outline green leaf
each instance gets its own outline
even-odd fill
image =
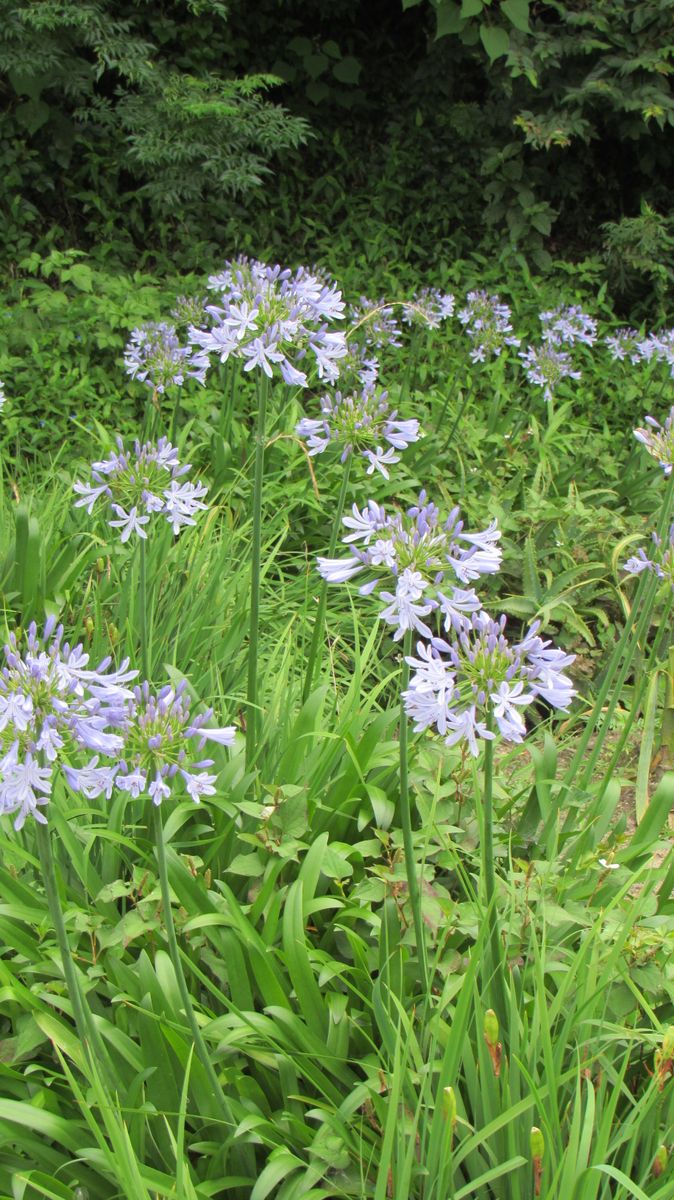
[[[501,26],[480,25],[480,38],[491,62],[508,53],[510,42],[508,34]]]
[[[460,15],[462,20],[465,20],[480,14],[484,6],[483,0],[462,0]]]
[[[346,84],[357,84],[359,80],[362,69],[362,65],[357,59],[352,56],[346,56],[335,64],[333,68],[333,76],[340,82]]]
[[[71,281],[79,291],[91,292],[93,289],[93,273],[90,267],[83,263],[79,263],[67,269],[62,275],[62,281]]]
[[[319,53],[315,53],[309,55],[304,58],[303,63],[304,67],[313,80],[316,80],[322,74],[323,74],[329,65],[329,61],[326,55]]]
[[[661,780],[629,845],[616,856],[616,861],[622,864],[629,864],[643,855],[651,853],[662,831],[671,810],[674,806],[674,773],[667,773]]]
[[[448,35],[457,33],[461,29],[462,21],[459,6],[454,0],[445,0],[439,6],[436,11],[436,31],[435,35],[436,39]]]
[[[515,27],[522,32],[530,32],[529,27],[529,0],[504,0],[501,4],[501,10]]]

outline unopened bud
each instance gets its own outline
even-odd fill
[[[532,1127],[530,1134],[530,1151],[532,1159],[542,1160],[545,1152],[545,1146],[543,1132],[537,1127]]]
[[[655,1178],[659,1178],[664,1172],[668,1164],[669,1153],[666,1146],[663,1144],[658,1149],[655,1155],[652,1166],[652,1173]]]
[[[483,1026],[484,1038],[487,1046],[492,1064],[494,1074],[497,1078],[500,1074],[502,1053],[502,1043],[498,1040],[499,1030],[499,1025],[497,1016],[494,1010],[490,1009],[485,1012]]]
[[[662,1051],[663,1055],[666,1059],[670,1059],[674,1058],[674,1026],[668,1027],[663,1036],[662,1045]]]
[[[105,560],[102,556],[96,559],[96,570],[99,575],[103,574],[105,570]]]
[[[499,1025],[497,1015],[493,1009],[488,1009],[485,1014],[483,1027],[485,1040],[488,1046],[494,1047],[498,1042],[499,1038]]]
[[[114,623],[110,622],[107,628],[108,635],[111,645],[116,645],[119,640],[119,630]]]
[[[88,637],[90,640],[93,635],[95,627],[93,618],[90,615],[85,618],[84,622],[84,626]]]
[[[456,1126],[457,1116],[457,1108],[455,1092],[452,1086],[447,1086],[443,1088],[442,1103],[443,1114],[446,1120],[450,1122],[452,1129]]]
[[[674,1072],[674,1027],[669,1026],[663,1035],[661,1048],[656,1049],[654,1057],[654,1067],[659,1089],[663,1089],[666,1081]]]
[[[541,1130],[537,1127],[532,1127],[530,1133],[530,1149],[532,1161],[534,1180],[534,1196],[540,1196],[541,1192],[543,1168],[542,1166],[545,1149],[544,1137]]]

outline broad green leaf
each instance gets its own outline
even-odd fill
[[[481,13],[484,6],[484,0],[462,0],[460,13],[462,20],[466,20]]]
[[[459,32],[462,26],[462,21],[459,4],[451,0],[443,0],[436,11],[436,28],[435,37],[436,39]]]
[[[508,34],[502,27],[489,25],[480,25],[480,38],[491,62],[508,53],[510,42]]]
[[[508,18],[515,27],[522,32],[529,32],[529,0],[502,0],[501,6],[501,10]]]

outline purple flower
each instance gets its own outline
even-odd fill
[[[646,571],[653,574],[661,581],[667,581],[674,591],[674,525],[670,525],[667,541],[663,541],[655,531],[651,536],[652,546],[649,556],[643,547],[639,548],[634,556],[627,560],[623,568],[627,573],[633,576],[639,575]]]
[[[362,574],[369,576],[360,589],[362,594],[370,594],[379,586],[382,577],[394,577],[395,591],[379,591],[378,596],[387,603],[379,616],[396,629],[393,640],[399,640],[407,629],[415,628],[425,636],[430,636],[430,629],[424,618],[437,611],[445,615],[446,627],[463,625],[472,611],[481,607],[474,590],[457,587],[455,582],[466,584],[499,570],[502,555],[498,543],[501,534],[494,521],[486,530],[474,533],[465,531],[458,508],[454,508],[445,522],[441,523],[438,511],[422,491],[418,502],[404,513],[396,512],[389,516],[382,507],[371,500],[361,512],[354,503],[351,515],[343,517],[343,523],[349,532],[343,539],[350,552],[346,558],[334,559],[318,558],[318,573],[330,583],[341,583]],[[442,587],[447,577],[449,586]]]
[[[670,476],[674,462],[674,407],[672,407],[662,426],[651,416],[645,416],[645,422],[648,428],[638,428],[634,430],[634,435],[638,441],[642,443],[648,452],[658,463],[662,468],[665,476]]]
[[[643,339],[642,335],[632,328],[619,328],[614,334],[606,336],[604,340],[613,361],[623,361],[627,358],[635,365],[644,360],[646,356],[642,350]]]
[[[208,508],[203,501],[208,488],[183,478],[190,469],[190,464],[180,464],[177,450],[164,437],[156,444],[135,442],[133,453],[125,451],[122,439],[117,438],[118,451],[111,453],[108,459],[92,463],[90,484],[75,481],[74,490],[79,497],[74,507],[85,507],[90,515],[98,501],[103,501],[115,517],[107,516],[110,528],[119,530],[121,543],[125,543],[134,535],[145,540],[153,516],[164,516],[176,535],[185,525],[195,525],[197,513]]]
[[[212,759],[202,759],[200,753],[207,740],[226,746],[234,744],[235,727],[211,728],[207,726],[213,715],[212,709],[197,715],[191,714],[189,698],[184,680],[175,689],[168,684],[155,695],[147,682],[135,688],[127,707],[124,750],[115,779],[115,786],[137,796],[147,791],[156,806],[171,795],[177,780],[182,779],[191,798],[198,803],[201,796],[214,794],[216,777],[204,770],[214,764]]]
[[[399,456],[393,451],[402,450],[419,438],[419,422],[415,420],[399,420],[395,409],[390,409],[387,391],[376,391],[374,387],[366,387],[361,392],[345,395],[338,391],[331,395],[326,393],[321,399],[322,418],[304,418],[296,428],[297,435],[306,439],[310,455],[314,456],[322,453],[332,444],[339,449],[342,463],[355,452],[364,457],[368,463],[368,475],[377,469],[388,479],[388,465],[399,462]],[[390,449],[384,450],[382,442],[388,442]]]
[[[466,299],[466,305],[458,314],[458,319],[465,328],[469,338],[475,344],[469,356],[473,362],[483,362],[490,356],[499,357],[505,345],[520,346],[520,339],[512,335],[511,310],[497,295],[490,295],[485,291],[470,291]]]
[[[582,377],[580,371],[573,370],[571,359],[568,352],[557,349],[550,343],[545,343],[537,348],[529,346],[525,352],[519,352],[519,356],[523,361],[524,367],[528,380],[532,383],[543,388],[543,394],[546,401],[551,401],[556,388],[564,378],[578,380]]]
[[[559,651],[538,635],[539,623],[535,621],[522,641],[510,646],[505,636],[506,617],[502,615],[497,622],[480,610],[449,629],[447,639],[433,638],[430,645],[420,641],[417,646],[418,657],[406,659],[414,671],[404,697],[406,710],[418,729],[434,728],[450,745],[465,740],[473,757],[479,753],[479,739],[488,740],[495,736],[487,727],[490,710],[499,732],[507,741],[521,742],[527,733],[522,710],[537,699],[542,699],[555,708],[565,710],[575,695],[572,681],[563,673],[576,657]]]
[[[219,294],[217,303],[205,305],[205,322],[190,325],[189,339],[207,358],[214,354],[222,363],[234,358],[242,359],[246,372],[258,368],[271,378],[277,368],[288,385],[308,387],[307,370],[313,359],[319,378],[334,381],[339,373],[338,362],[348,353],[344,333],[328,331],[328,324],[344,317],[344,304],[338,289],[321,275],[313,273],[302,267],[293,271],[242,257],[225,264],[223,271],[209,278],[209,288]]]
[[[412,297],[411,301],[403,302],[403,321],[408,324],[419,324],[434,328],[438,328],[443,321],[452,317],[455,305],[455,298],[453,294],[444,292],[436,288],[424,287]]]
[[[349,313],[352,323],[352,327],[349,332],[349,341],[354,338],[366,348],[380,349],[387,347],[400,348],[402,344],[400,326],[396,318],[393,304],[381,298],[373,301],[361,295],[358,306],[352,306]]]
[[[579,306],[561,306],[553,310],[540,313],[540,320],[543,326],[543,339],[553,345],[567,344],[572,345],[578,342],[590,346],[594,344],[597,334],[597,323],[595,319],[584,313]]]
[[[674,329],[668,329],[652,335],[640,342],[638,347],[643,359],[649,362],[653,359],[657,361],[664,361],[670,369],[670,374],[674,378]]]
[[[116,756],[122,749],[127,704],[132,694],[127,685],[138,673],[128,670],[128,659],[116,670],[109,670],[110,660],[105,658],[95,669],[88,666],[89,658],[80,644],[73,647],[63,640],[63,628],[50,617],[40,637],[33,622],[21,644],[13,633],[4,648],[5,665],[0,673],[0,813],[11,813],[15,818],[15,828],[20,829],[30,814],[41,823],[47,822],[41,810],[49,801],[54,771],[61,765],[70,785],[89,797],[108,789],[110,768],[98,767],[100,753]],[[75,765],[82,755],[88,760],[83,767]]]
[[[196,379],[200,384],[204,385],[209,363],[208,357],[203,351],[196,352],[188,346],[181,345],[174,326],[162,322],[149,324],[133,331],[124,355],[124,361],[128,375],[146,384],[159,394],[163,394],[169,386],[181,386],[187,378]]]

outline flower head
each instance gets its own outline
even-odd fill
[[[645,357],[642,347],[643,340],[642,335],[632,328],[619,328],[614,334],[606,336],[604,340],[613,361],[624,361],[627,357],[634,366],[642,361]]]
[[[358,305],[351,307],[349,313],[352,323],[349,340],[355,339],[367,348],[378,349],[388,346],[398,348],[402,345],[400,324],[395,314],[395,306],[381,298],[373,301],[361,295]]]
[[[337,364],[347,351],[344,333],[328,331],[328,323],[343,318],[344,306],[339,290],[324,278],[301,267],[295,272],[243,257],[225,264],[223,271],[209,278],[209,288],[218,294],[217,303],[206,305],[206,313],[211,323],[207,328],[191,324],[189,334],[192,343],[199,346],[206,355],[215,355],[222,363],[234,357],[243,362],[244,372],[258,368],[271,378],[277,368],[287,385],[308,387],[307,369],[313,363],[320,379],[334,380],[339,372]]]
[[[203,501],[208,489],[203,485],[184,478],[191,465],[179,463],[177,450],[163,437],[156,444],[135,442],[133,452],[126,452],[122,439],[117,438],[118,451],[110,454],[107,459],[92,463],[90,483],[75,482],[74,489],[79,497],[75,502],[76,507],[85,506],[90,514],[99,500],[104,502],[109,512],[108,525],[120,531],[120,540],[126,543],[134,534],[140,538],[147,538],[147,528],[155,516],[162,516],[170,523],[175,535],[186,525],[195,525],[198,512],[207,508]]]
[[[483,362],[490,356],[499,357],[505,345],[520,346],[520,339],[512,335],[511,310],[497,295],[490,295],[485,291],[470,291],[466,298],[466,305],[458,314],[458,318],[474,345],[469,355],[473,362]]]
[[[163,322],[150,324],[133,330],[124,355],[126,370],[134,378],[145,383],[159,394],[163,394],[172,385],[181,386],[187,378],[192,378],[204,385],[209,363],[208,357],[203,351],[195,352],[191,347],[181,345],[174,326]]]
[[[648,428],[638,428],[634,430],[634,435],[638,441],[642,443],[650,455],[659,463],[666,477],[671,474],[674,461],[674,407],[672,407],[662,426],[654,417],[645,416],[645,423]]]
[[[54,769],[61,764],[66,772],[83,756],[89,760],[83,770],[87,774],[89,795],[93,795],[94,781],[100,780],[99,795],[114,775],[115,766],[98,768],[99,756],[116,756],[122,748],[127,703],[132,694],[127,685],[138,673],[128,670],[128,658],[115,670],[110,670],[110,658],[105,659],[95,668],[89,668],[89,657],[80,645],[72,646],[63,640],[63,627],[50,617],[40,637],[34,622],[21,640],[13,633],[4,648],[5,665],[0,673],[0,812],[15,815],[15,828],[20,829],[30,814],[40,823],[47,823],[41,810],[50,799]]]
[[[403,309],[402,320],[408,324],[421,324],[433,328],[438,328],[442,321],[449,319],[454,314],[455,300],[454,294],[442,292],[439,288],[424,287],[412,297],[411,301],[403,303]]]
[[[674,378],[674,329],[669,329],[650,336],[639,343],[639,350],[643,359],[649,362],[654,359],[658,361],[664,361],[670,369],[670,373]]]
[[[473,589],[463,587],[483,575],[497,572],[501,563],[500,533],[494,521],[486,530],[475,533],[465,532],[458,508],[454,508],[445,522],[441,523],[438,509],[421,492],[418,503],[403,513],[395,512],[390,515],[372,499],[361,512],[354,503],[352,514],[342,518],[348,533],[343,539],[350,552],[347,557],[339,559],[318,558],[318,573],[329,582],[339,583],[366,573],[369,579],[360,588],[361,594],[371,594],[383,578],[393,578],[395,591],[382,590],[377,595],[387,603],[379,615],[396,629],[393,640],[399,640],[407,629],[416,629],[428,638],[432,631],[423,618],[437,612],[444,616],[446,628],[461,626],[469,613],[482,607]]]
[[[624,565],[625,572],[633,576],[640,575],[645,571],[654,574],[659,580],[668,582],[674,592],[674,523],[670,528],[666,542],[654,531],[651,536],[651,547],[649,553],[641,546],[637,551]]]
[[[532,383],[543,388],[544,399],[549,402],[560,382],[565,378],[577,380],[581,378],[581,372],[573,369],[569,353],[555,348],[551,343],[545,343],[537,348],[529,346],[525,352],[519,352],[519,356],[523,361],[524,367],[528,380]]]
[[[465,740],[471,754],[477,757],[480,739],[491,740],[495,734],[489,727],[490,710],[499,733],[508,741],[521,742],[527,732],[522,712],[528,705],[541,698],[557,709],[566,709],[575,694],[572,681],[563,673],[575,658],[553,647],[538,635],[539,622],[533,623],[522,642],[510,646],[505,635],[506,617],[502,616],[496,622],[483,611],[476,611],[467,616],[460,625],[450,626],[448,639],[434,638],[431,644],[417,643],[417,656],[406,659],[414,671],[404,697],[406,710],[415,723],[415,729],[435,728],[450,745]]]
[[[403,450],[419,438],[419,422],[415,420],[399,420],[395,409],[390,409],[387,391],[376,391],[373,385],[357,393],[344,395],[340,391],[321,397],[322,418],[305,418],[297,425],[296,433],[307,440],[310,455],[314,456],[324,452],[333,443],[341,452],[341,462],[356,452],[368,461],[368,473],[378,470],[388,479],[387,466],[400,460],[394,450]],[[389,449],[384,450],[383,442],[388,442]]]
[[[211,709],[199,715],[192,715],[185,682],[181,682],[177,687],[167,686],[154,695],[148,682],[135,688],[127,707],[124,748],[115,779],[115,787],[136,796],[147,793],[156,805],[172,794],[177,781],[182,781],[188,794],[197,804],[202,796],[215,794],[216,776],[206,770],[214,764],[212,759],[202,757],[200,753],[207,741],[229,746],[234,743],[235,727],[211,728],[207,724],[214,714]]]
[[[543,326],[543,339],[552,345],[573,344],[579,342],[589,346],[594,344],[597,334],[597,323],[595,319],[584,313],[579,306],[559,306],[558,308],[540,313],[540,320]]]

